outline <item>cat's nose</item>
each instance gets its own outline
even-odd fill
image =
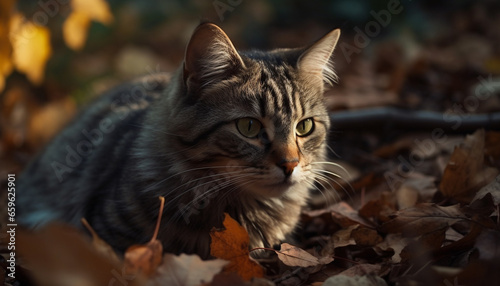
[[[286,177],[290,177],[293,172],[294,168],[298,165],[298,161],[294,160],[292,161],[285,161],[283,162],[279,165],[282,169]]]

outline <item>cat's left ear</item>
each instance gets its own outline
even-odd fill
[[[298,61],[298,67],[301,73],[311,76],[331,85],[336,81],[337,77],[333,69],[331,60],[332,54],[340,36],[340,29],[337,29],[330,32],[306,50],[300,57]]]
[[[195,92],[210,84],[216,83],[228,78],[239,70],[245,67],[244,63],[228,37],[221,28],[211,23],[204,23],[196,28],[187,47],[184,62],[184,81],[188,89]]]

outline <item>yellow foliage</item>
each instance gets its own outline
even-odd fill
[[[68,17],[63,25],[63,35],[66,43],[72,50],[80,50],[85,42],[89,26],[91,20],[97,21],[106,24],[110,23],[113,19],[112,15],[107,4],[104,0],[72,0],[71,5],[73,11]]]
[[[46,63],[51,54],[50,35],[50,31],[45,27],[39,26],[27,20],[20,13],[16,13],[11,17],[10,26],[10,41],[12,45],[12,60],[15,67],[18,71],[25,73],[29,80],[36,84],[40,84],[43,80]]]
[[[46,64],[52,53],[50,41],[50,31],[44,26],[36,25],[27,19],[15,10],[15,5],[16,0],[0,0],[0,91],[4,90],[5,82],[5,78],[12,72],[13,68],[25,74],[30,81],[36,84],[40,84],[43,81]],[[71,0],[72,13],[68,17],[62,26],[64,39],[66,43],[71,49],[78,50],[82,48],[87,38],[88,29],[92,20],[100,22],[104,24],[109,24],[113,18],[106,0]]]
[[[12,12],[14,4],[13,0],[4,0],[0,2],[0,91],[4,90],[5,81],[5,77],[10,74],[12,70],[12,66],[11,55],[12,51],[8,36],[9,32],[10,13]]]
[[[86,14],[78,12],[73,12],[67,18],[63,25],[63,36],[67,46],[74,50],[80,50],[83,46],[87,37],[87,32],[90,24],[90,20]]]

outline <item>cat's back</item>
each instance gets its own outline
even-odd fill
[[[122,175],[125,164],[130,158],[131,150],[143,125],[146,112],[166,88],[170,80],[170,75],[162,73],[143,77],[128,83],[123,84],[112,89],[95,99],[63,130],[59,133],[27,167],[21,175],[18,188],[20,195],[18,201],[18,221],[23,225],[31,227],[55,220],[64,220],[76,225],[85,210],[85,202],[89,202],[95,199],[104,199],[107,194],[103,191],[114,187]]]

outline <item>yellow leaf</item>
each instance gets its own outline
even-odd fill
[[[113,18],[108,5],[104,0],[72,0],[71,2],[72,12],[65,21],[63,25],[63,36],[67,46],[74,50],[80,50],[83,46],[87,38],[87,35],[91,20],[97,21],[108,25],[113,19]]]
[[[108,4],[103,0],[72,0],[71,5],[74,12],[82,13],[88,16],[92,20],[100,22],[104,24],[108,24],[114,19],[110,11]]]
[[[50,36],[50,32],[46,27],[38,26],[27,20],[20,14],[14,14],[11,19],[10,26],[10,40],[12,44],[13,51],[12,56],[12,60],[15,67],[18,71],[25,73],[29,80],[35,84],[39,84],[43,81],[45,66],[51,54]]]
[[[80,50],[83,46],[87,37],[87,33],[90,22],[90,18],[85,14],[77,11],[71,13],[65,21],[63,25],[63,35],[65,42],[67,46],[74,50]]]
[[[10,16],[13,10],[15,1],[9,0],[5,0],[0,2],[0,92],[4,89],[5,83],[5,78],[11,73],[12,69],[12,64],[11,55],[12,51],[9,39],[9,24]]]

